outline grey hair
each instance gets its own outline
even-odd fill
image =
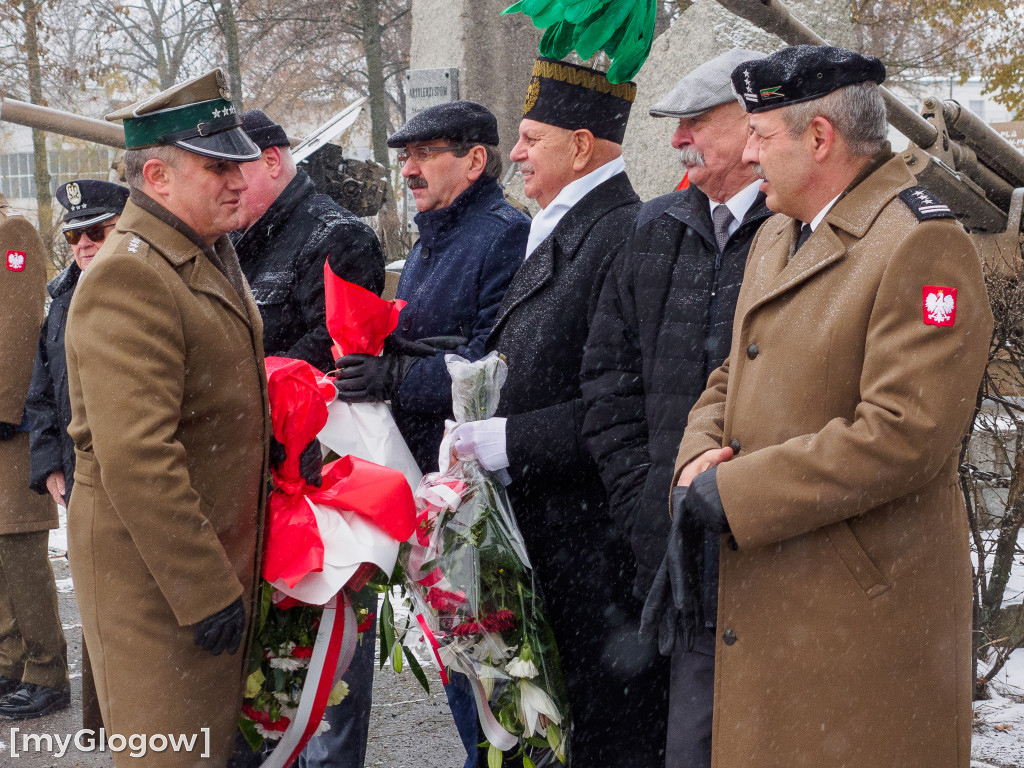
[[[481,175],[485,178],[489,178],[500,179],[503,171],[503,161],[501,153],[496,146],[484,144],[465,144],[459,145],[459,149],[453,153],[456,157],[465,157],[474,146],[482,146],[486,152],[486,157],[485,166]]]
[[[886,109],[878,85],[873,81],[840,88],[824,97],[782,108],[781,116],[787,131],[798,136],[805,131],[815,117],[820,116],[827,120],[846,142],[852,155],[859,157],[870,157],[880,151],[887,137]]]
[[[124,158],[124,173],[125,179],[130,189],[141,189],[144,183],[143,168],[150,159],[159,159],[173,167],[177,167],[182,149],[168,145],[159,145],[157,146],[126,150]]]

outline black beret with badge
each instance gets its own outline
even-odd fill
[[[108,121],[123,121],[127,150],[139,149],[166,145],[173,145],[190,152],[212,158],[238,162],[255,160],[261,156],[261,151],[242,129],[242,120],[230,100],[223,71],[219,68],[104,116]]]
[[[130,194],[127,187],[110,182],[92,179],[79,179],[62,184],[56,191],[57,200],[65,209],[62,229],[66,231],[88,227],[119,215],[123,210]]]
[[[409,120],[395,133],[387,139],[387,145],[392,148],[401,148],[410,143],[434,140],[446,140],[459,143],[475,145],[479,144],[497,146],[499,142],[499,137],[496,117],[485,107],[478,103],[467,100],[459,100],[433,106],[418,113]]]
[[[757,113],[821,98],[840,88],[867,82],[882,83],[885,79],[885,67],[879,59],[841,48],[826,46],[797,45],[779,50],[766,58],[742,63],[732,73],[733,86],[748,113]]]
[[[611,83],[603,72],[586,67],[546,58],[536,59],[524,103],[523,118],[557,126],[569,130],[587,129],[597,138],[622,144],[630,111],[636,95],[637,88],[634,82]]]

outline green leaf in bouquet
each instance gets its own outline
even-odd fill
[[[537,749],[547,749],[549,745],[546,739],[536,736],[532,736],[525,739],[525,741],[528,745]]]
[[[422,667],[416,657],[406,646],[402,645],[402,649],[409,664],[410,669],[425,692],[430,693],[429,683]]]
[[[246,680],[244,696],[247,700],[254,698],[259,694],[266,679],[262,671],[257,669],[248,676]]]
[[[281,691],[285,690],[286,683],[284,670],[277,668],[273,669],[274,687],[275,690]]]
[[[254,722],[246,718],[239,718],[238,726],[247,743],[254,752],[258,752],[262,747],[264,743],[264,738],[258,733]]]
[[[523,768],[536,768],[535,764],[532,759],[528,755],[524,754],[523,757]],[[547,746],[545,741],[542,746]]]
[[[380,612],[379,631],[381,645],[380,654],[380,667],[382,670],[386,661],[390,656],[392,648],[395,643],[394,620],[394,613],[389,591],[384,593],[383,604]]]
[[[487,758],[488,764],[488,768],[501,768],[503,761],[503,752],[492,744],[489,744]]]
[[[403,666],[403,649],[401,643],[395,643],[392,648],[391,659],[392,667],[395,673],[401,673]]]

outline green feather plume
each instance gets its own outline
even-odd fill
[[[636,75],[649,54],[652,43],[657,9],[657,0],[520,0],[504,10],[503,14],[522,13],[530,17],[535,27],[546,30],[539,47],[541,55],[560,60],[575,49],[582,60],[588,60],[600,50],[604,50],[613,62],[606,75],[611,83],[626,82]]]

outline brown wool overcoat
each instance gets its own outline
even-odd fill
[[[777,215],[764,224],[753,243],[737,308],[730,357],[713,375],[689,418],[675,470],[708,449],[734,444],[739,456],[717,468],[718,485],[731,530],[721,547],[712,765],[716,768],[967,768],[971,729],[971,573],[967,522],[957,476],[959,444],[970,419],[989,347],[992,321],[979,259],[963,229],[951,218],[920,221],[897,193],[915,183],[900,157],[885,162],[835,204],[816,231],[787,264],[797,231],[794,220]],[[955,324],[941,327],[924,323],[923,286],[956,288]]]
[[[38,232],[23,215],[10,207],[6,199],[0,194],[0,329],[0,421],[21,425],[44,309],[46,274],[46,251]],[[55,528],[59,524],[56,506],[49,494],[40,495],[29,489],[29,437],[27,431],[17,433],[12,439],[0,442],[0,535],[33,532]]]
[[[223,766],[230,752],[240,705],[248,637],[237,654],[215,656],[194,646],[192,625],[243,596],[251,620],[259,567],[269,426],[259,313],[246,287],[244,301],[206,254],[187,237],[130,201],[111,235],[79,283],[69,313],[67,344],[72,421],[69,430],[76,446],[75,483],[69,510],[69,557],[104,722],[109,733],[191,735],[210,727],[211,758],[174,752],[150,753],[142,763],[148,767]],[[114,758],[117,766],[128,763],[127,751]],[[216,249],[231,249],[225,237]]]

